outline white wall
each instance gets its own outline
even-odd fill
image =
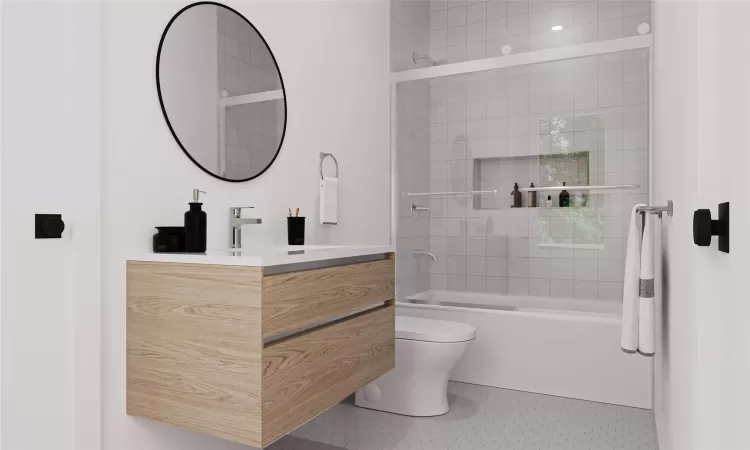
[[[209,192],[204,201],[209,223],[208,242],[210,248],[228,247],[228,207],[254,205],[258,208],[247,216],[263,217],[264,224],[244,227],[245,248],[262,243],[286,243],[286,209],[298,207],[307,218],[307,243],[389,243],[390,233],[390,184],[388,3],[383,1],[362,2],[346,1],[338,2],[280,2],[266,3],[228,2],[253,22],[265,37],[278,60],[287,91],[289,114],[285,143],[274,165],[258,179],[238,184],[222,182],[205,174],[183,155],[169,133],[158,104],[153,70],[157,44],[164,26],[181,5],[163,2],[114,3],[103,6],[103,111],[104,123],[102,177],[103,231],[102,394],[103,448],[109,450],[228,449],[241,447],[146,420],[125,416],[125,258],[149,251],[153,225],[180,225],[193,187]],[[334,152],[340,164],[340,225],[322,228],[318,223],[318,152]],[[334,169],[326,163],[326,174]]]
[[[4,2],[2,22],[3,95],[2,174],[2,273],[2,406],[2,449],[34,449],[87,450],[99,448],[100,362],[100,271],[100,112],[99,7],[95,3],[23,2]],[[34,213],[61,213],[67,226],[61,240],[34,240]]]
[[[748,219],[749,191],[746,180],[750,161],[748,157],[750,110],[750,65],[745,57],[750,50],[745,20],[750,14],[750,2],[679,2],[657,1],[654,15],[655,51],[655,191],[657,203],[664,204],[669,198],[675,202],[675,218],[665,221],[665,236],[663,240],[664,292],[659,322],[661,327],[656,359],[655,410],[661,450],[711,449],[734,450],[750,448],[750,437],[747,433],[747,405],[750,400],[750,354],[748,286]],[[717,252],[715,238],[710,248],[698,248],[691,242],[692,214],[695,209],[710,208],[716,219],[717,203],[731,202],[731,254]]]
[[[172,24],[163,44],[159,68],[162,96],[173,127],[184,147],[201,165],[212,172],[216,172],[218,167],[217,103],[218,97],[217,40],[218,35],[216,6],[205,5],[188,9]]]

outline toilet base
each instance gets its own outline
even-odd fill
[[[411,416],[421,417],[438,416],[450,412],[447,396],[447,385],[450,372],[467,348],[470,341],[451,343],[437,343],[400,339],[396,339],[396,361],[394,369],[369,384],[355,393],[355,405],[370,409]]]

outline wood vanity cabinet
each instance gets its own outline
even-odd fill
[[[261,267],[128,261],[127,266],[127,414],[159,421],[259,448],[267,446],[394,367],[394,254],[384,254],[381,259],[351,264],[273,274]]]

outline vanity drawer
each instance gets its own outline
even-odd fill
[[[262,397],[263,445],[267,445],[339,402],[359,388],[392,369],[395,363],[395,332],[394,305],[386,306],[292,337],[275,342],[265,347],[263,351]]]
[[[316,269],[264,276],[262,280],[262,303],[263,323],[262,334],[264,339],[312,326],[335,319],[365,307],[395,299],[394,284],[394,260],[389,255],[388,259]]]

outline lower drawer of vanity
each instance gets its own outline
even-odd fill
[[[262,400],[262,438],[264,446],[271,443],[340,401],[353,392],[393,368],[395,363],[395,328],[394,316],[395,306],[381,307],[323,327],[270,344],[263,349]]]

